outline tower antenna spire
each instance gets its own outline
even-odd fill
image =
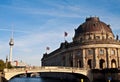
[[[15,37],[14,36],[14,29],[12,24],[12,29],[11,30],[12,34],[11,38]]]

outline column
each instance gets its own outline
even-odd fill
[[[111,68],[111,64],[110,57],[110,52],[109,48],[106,48],[106,62],[107,66],[105,67],[110,68]]]
[[[91,49],[93,50],[93,57],[92,64],[93,62],[92,67],[94,70],[96,66],[96,59],[95,48]]]
[[[111,50],[112,49],[108,48],[108,67],[111,68],[111,56],[110,58],[111,52],[110,54]]]
[[[101,68],[99,66],[99,54],[98,56],[99,51],[98,53],[98,48],[96,48],[94,49],[95,61],[95,68],[97,69]]]
[[[120,68],[120,49],[118,49],[118,68]]]
[[[106,48],[106,60],[105,64],[106,62],[106,67],[109,68],[109,64],[108,57],[108,48]]]
[[[119,62],[118,64],[119,59],[118,55],[118,48],[116,48],[116,51],[117,53],[114,55],[117,56],[116,62],[116,66],[118,69]]]
[[[82,50],[83,54],[82,52],[83,58],[83,68],[87,68],[86,61],[85,56],[86,58],[85,53],[85,49]]]

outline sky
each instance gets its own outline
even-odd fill
[[[46,51],[46,47],[50,47],[50,50],[46,52],[49,53],[59,48],[60,47],[60,43],[64,42],[64,32],[68,32],[68,36],[66,38],[67,42],[71,42],[73,37],[74,37],[74,29],[78,28],[78,26],[84,22],[85,22],[86,17],[96,16],[100,18],[99,19],[107,24],[110,24],[112,30],[115,36],[117,33],[119,36],[120,28],[120,0],[0,0],[0,59],[4,60],[5,61],[7,55],[8,57],[10,50],[9,42],[12,35],[12,30],[13,32],[14,39],[13,54],[13,60],[16,60],[25,62],[29,65],[36,66],[40,66],[41,64],[41,59],[43,55]]]

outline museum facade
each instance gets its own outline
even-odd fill
[[[75,28],[75,34],[72,42],[68,42],[66,41],[60,44],[60,47],[54,51],[48,54],[47,53],[43,54],[43,58],[41,59],[42,63],[42,66],[61,66],[70,67],[87,68],[95,69],[106,68],[116,68],[120,67],[120,43],[118,35],[115,37],[110,27],[110,25],[108,25],[100,20],[99,17],[88,17],[90,18],[86,18],[85,22],[80,25],[76,30]]]

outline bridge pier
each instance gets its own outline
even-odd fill
[[[26,73],[26,77],[31,77],[31,73]]]
[[[111,80],[111,82],[120,82],[120,77],[119,79],[120,75],[120,69],[118,68],[107,68],[103,69],[93,69],[92,68],[91,73],[93,76],[93,82],[99,81],[102,82],[109,82],[107,81]]]
[[[0,82],[8,82],[4,77],[4,73],[2,72],[0,72]]]
[[[90,82],[93,82],[93,75],[91,70],[88,70],[87,76]]]

